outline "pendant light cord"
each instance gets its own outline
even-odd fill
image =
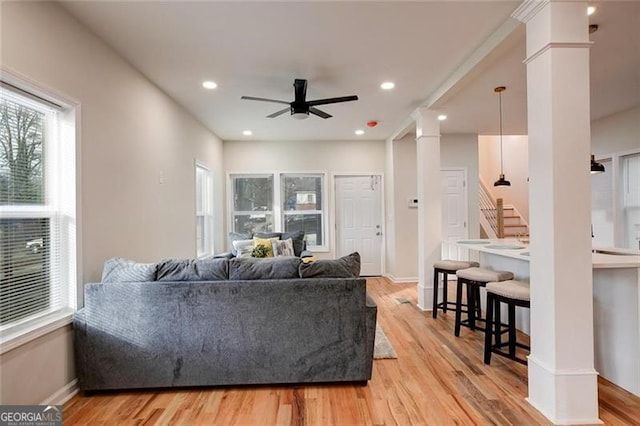
[[[500,121],[500,147],[501,169],[501,175],[503,175],[504,174],[503,169],[503,130],[502,109],[502,105],[501,96],[502,92],[500,90],[499,95],[499,99]]]

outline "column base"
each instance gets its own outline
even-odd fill
[[[417,307],[423,311],[432,311],[433,303],[433,286],[432,284],[426,287],[419,283],[417,286],[418,300]]]
[[[598,415],[598,396],[597,379],[598,373],[594,370],[554,370],[549,368],[533,356],[528,355],[528,383],[529,395],[525,400],[556,425],[583,424],[603,424]]]

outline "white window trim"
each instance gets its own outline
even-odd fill
[[[83,291],[78,290],[83,288],[82,269],[82,216],[80,207],[82,203],[81,192],[81,180],[77,177],[81,176],[81,102],[63,93],[46,86],[6,66],[0,65],[0,73],[2,81],[53,104],[58,105],[62,108],[61,119],[64,123],[73,126],[74,132],[67,137],[73,138],[75,155],[75,209],[74,213],[75,225],[75,239],[72,253],[76,255],[70,261],[74,266],[67,272],[73,275],[72,282],[67,290],[69,294],[70,307],[25,320],[25,321],[5,330],[0,333],[0,355],[8,352],[54,331],[65,327],[72,322],[72,317],[78,306],[83,306]],[[13,208],[5,207],[0,213],[5,213],[17,218],[34,216],[23,216]],[[39,208],[41,214],[51,214],[48,204]],[[21,208],[22,212],[28,211]]]
[[[195,205],[195,212],[196,222],[200,216],[204,216],[204,227],[203,231],[205,238],[204,243],[205,247],[205,251],[201,253],[198,252],[197,229],[197,222],[196,225],[196,242],[195,247],[196,257],[201,258],[209,256],[215,253],[213,230],[214,219],[213,214],[213,174],[210,168],[202,163],[196,160],[194,170]],[[198,174],[198,168],[204,171],[207,180],[205,190],[206,196],[204,200],[202,200],[203,211],[198,211],[197,207],[198,203],[198,197],[202,194],[198,194],[198,188],[197,184]]]
[[[322,211],[317,211],[322,214],[323,242],[322,246],[308,246],[307,250],[319,253],[326,252],[330,252],[329,240],[330,236],[330,231],[328,226],[329,206],[329,196],[328,173],[324,171],[252,171],[240,170],[242,171],[229,171],[226,173],[227,197],[227,228],[229,232],[233,232],[234,228],[234,220],[235,214],[242,212],[233,210],[233,197],[234,191],[232,179],[238,177],[273,177],[274,189],[271,214],[273,219],[273,232],[283,232],[283,220],[286,213],[282,210],[280,180],[281,175],[298,176],[321,175],[322,179],[323,201],[323,207]],[[250,215],[251,212],[243,212]]]

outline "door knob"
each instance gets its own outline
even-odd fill
[[[381,232],[377,232],[376,235],[379,236],[381,235]]]

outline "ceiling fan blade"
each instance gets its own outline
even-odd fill
[[[288,108],[286,108],[271,114],[266,117],[268,118],[274,118],[279,116],[291,110],[289,106]]]
[[[290,105],[290,102],[265,98],[246,96],[242,96],[241,99],[245,100],[249,100],[267,102],[278,103]]]
[[[324,119],[327,119],[332,117],[332,115],[313,107],[309,107],[309,111],[310,113],[318,116]]]
[[[354,95],[350,96],[348,96],[332,98],[321,99],[309,101],[306,103],[310,106],[322,105],[336,103],[354,101],[358,100],[358,96]]]
[[[306,98],[307,80],[301,79],[295,79],[294,82],[294,92],[295,98],[294,102],[297,103],[304,103]]]

